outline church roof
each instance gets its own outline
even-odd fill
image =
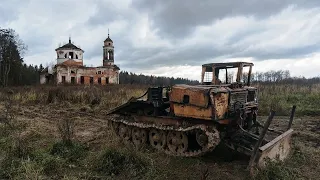
[[[112,42],[113,44],[113,42],[109,36],[109,32],[108,35],[108,37],[106,38],[104,42]]]
[[[69,37],[69,43],[66,44],[56,49],[56,50],[65,49],[74,49],[84,51],[82,49],[78,47],[71,43],[71,39]]]

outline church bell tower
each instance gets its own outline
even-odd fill
[[[113,42],[110,37],[109,34],[109,28],[108,31],[108,36],[106,40],[104,41],[103,52],[103,66],[107,66],[114,65],[114,49]]]

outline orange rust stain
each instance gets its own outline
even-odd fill
[[[229,124],[231,120],[227,119],[222,119],[224,120],[219,120],[219,123],[222,124]]]
[[[172,89],[170,95],[170,100],[174,102],[181,103],[183,103],[184,96],[188,96],[189,97],[189,101],[188,104],[189,104],[201,107],[207,107],[209,102],[209,97],[206,90],[200,89],[191,89],[180,87],[172,87]]]
[[[226,93],[219,93],[215,95],[214,96],[215,111],[216,117],[218,119],[224,118],[224,116],[228,111],[228,94]]]
[[[173,104],[174,114],[178,116],[189,117],[194,118],[198,118],[208,120],[212,120],[213,112],[212,108],[210,106],[207,108],[200,108],[195,106],[189,105]]]

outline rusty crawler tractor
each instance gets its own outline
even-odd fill
[[[189,157],[200,156],[213,150],[219,143],[223,143],[232,149],[251,156],[251,164],[258,164],[263,165],[263,158],[266,157],[273,159],[277,157],[283,159],[288,155],[290,148],[290,138],[292,133],[291,124],[293,117],[290,120],[288,130],[284,132],[273,131],[268,128],[275,112],[273,112],[264,126],[260,125],[256,119],[258,110],[257,89],[250,86],[250,79],[253,63],[236,62],[234,63],[214,63],[202,65],[201,85],[175,85],[171,87],[151,87],[145,94],[138,98],[132,98],[126,103],[112,110],[108,114],[112,128],[125,144],[132,144],[138,148],[149,145],[169,155]],[[233,82],[232,74],[231,70],[235,70],[236,74],[235,82]],[[244,73],[247,68],[248,72]],[[224,79],[222,83],[220,79]]]

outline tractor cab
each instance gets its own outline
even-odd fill
[[[204,64],[202,65],[201,84],[206,85],[213,85],[232,84],[240,84],[250,86],[250,82],[253,63],[245,62],[229,62],[227,63],[214,63]]]

